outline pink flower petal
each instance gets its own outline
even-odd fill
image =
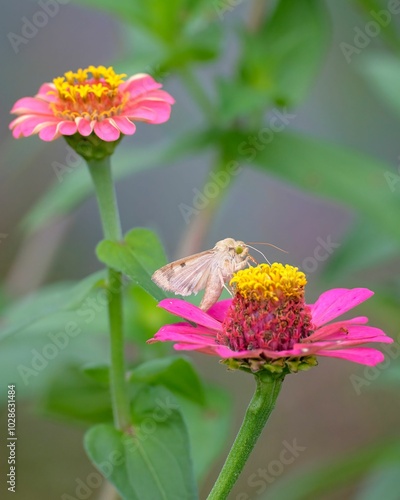
[[[120,131],[114,126],[111,124],[109,119],[105,119],[100,122],[96,122],[94,126],[94,131],[97,136],[101,139],[105,141],[109,142],[117,140],[120,136]]]
[[[327,329],[327,334],[319,337],[320,340],[328,343],[337,341],[346,342],[355,341],[367,343],[368,342],[375,342],[392,343],[393,339],[388,336],[380,329],[374,327],[362,325],[347,325],[344,331],[340,325],[337,329],[331,328]],[[306,340],[315,342],[315,339],[311,336]],[[335,325],[330,325],[328,326],[332,327]]]
[[[209,315],[218,321],[222,323],[231,304],[232,300],[233,299],[225,299],[215,303],[207,312]]]
[[[58,131],[58,124],[48,124],[40,129],[38,132],[39,137],[44,141],[48,142],[52,141],[56,139],[61,135]]]
[[[78,133],[85,137],[90,135],[93,131],[95,123],[94,119],[93,121],[89,121],[88,119],[81,117],[77,117],[75,120],[77,127]]]
[[[175,350],[182,351],[182,350],[187,351],[194,351],[199,352],[210,355],[219,356],[220,356],[216,351],[215,347],[204,347],[204,345],[200,344],[192,344],[192,345],[176,343],[173,347]]]
[[[164,325],[154,336],[154,340],[161,341],[169,341],[192,344],[193,343],[207,345],[216,345],[215,339],[215,335],[210,335],[210,332],[206,329],[199,327],[194,327],[188,324]]]
[[[58,98],[55,87],[53,83],[43,83],[40,88],[38,92],[35,97],[39,98],[45,101],[52,102],[54,102],[58,100]]]
[[[357,347],[359,348],[346,349],[330,351],[330,350],[317,352],[319,356],[332,357],[349,360],[350,361],[369,366],[374,366],[380,362],[384,361],[384,357],[383,353],[375,349],[371,348],[361,347]]]
[[[210,328],[217,331],[221,329],[221,324],[206,313],[194,305],[179,299],[168,298],[163,300],[159,302],[158,306],[161,307],[171,313],[179,316],[195,323],[202,326]]]
[[[136,125],[130,121],[128,117],[124,116],[114,116],[114,117],[110,119],[111,123],[123,133],[123,134],[128,135],[132,135],[135,133],[136,129]]]
[[[152,101],[142,101],[138,104],[131,106],[128,105],[124,111],[125,115],[130,117],[132,120],[136,120],[145,121],[152,124],[158,124],[166,122],[170,117],[171,111],[171,107],[168,103],[161,101]]]
[[[152,101],[162,101],[172,105],[173,104],[175,103],[175,99],[167,92],[163,90],[154,90],[147,93],[142,97],[137,98],[137,102],[141,102],[139,101],[144,98],[144,99]]]
[[[363,302],[372,296],[373,292],[365,288],[355,288],[353,289],[332,289],[322,294],[318,299],[315,304],[310,306],[311,309],[313,322],[315,326],[320,326],[337,317],[343,314],[357,305]]]
[[[59,123],[57,132],[63,135],[72,135],[76,133],[77,131],[77,124],[73,121],[64,121],[60,123]]]
[[[322,326],[316,329],[314,333],[309,336],[305,341],[308,342],[313,342],[319,339],[327,339],[331,335],[336,335],[338,330],[342,329],[342,333],[345,334],[343,330],[354,324],[360,325],[364,324],[368,322],[368,318],[364,316],[362,317],[358,317],[343,321],[337,322]]]
[[[133,99],[141,95],[161,88],[163,85],[155,81],[150,75],[146,74],[136,74],[128,79],[127,81],[120,85],[119,89],[123,92],[128,91],[132,99]]]
[[[46,115],[54,117],[54,114],[50,108],[49,103],[37,98],[27,97],[20,99],[15,103],[10,112],[16,114],[37,114]]]
[[[51,124],[57,124],[60,120],[53,117],[49,119],[42,116],[28,115],[24,115],[17,118],[10,123],[9,127],[13,129],[13,136],[16,138],[29,136],[38,132],[38,126],[39,129]]]

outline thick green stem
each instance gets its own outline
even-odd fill
[[[125,370],[123,328],[122,273],[108,267],[108,308],[110,332],[111,365],[110,374],[110,383],[115,427],[122,430],[129,428],[130,423],[128,393],[126,385]],[[110,161],[110,156],[100,160],[92,160],[88,161],[89,170],[94,184],[105,238],[114,241],[119,241],[122,237],[121,225],[112,177]]]
[[[244,467],[246,462],[256,443],[274,407],[284,378],[274,378],[264,375],[255,375],[257,385],[256,390],[246,412],[244,420],[214,487],[210,493],[207,500],[222,500],[226,499]]]

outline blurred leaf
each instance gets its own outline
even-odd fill
[[[358,67],[361,73],[369,83],[371,87],[387,106],[391,110],[400,115],[400,97],[399,93],[400,83],[400,61],[398,57],[387,53],[368,52],[367,54],[363,54],[362,58],[358,62]]]
[[[254,157],[254,166],[260,168],[268,173],[274,174],[305,190],[320,196],[336,200],[358,211],[375,225],[390,236],[400,242],[400,227],[394,214],[400,213],[400,198],[391,193],[386,182],[384,175],[388,167],[383,163],[348,149],[332,145],[328,143],[304,136],[286,133],[282,133],[273,135],[273,140],[268,144],[261,144],[259,150],[250,146],[248,135],[239,145],[238,149],[242,154],[246,154],[250,162]]]
[[[130,373],[129,380],[132,382],[141,382],[153,385],[163,385],[176,395],[180,395],[200,405],[204,405],[205,401],[204,389],[201,380],[189,360],[175,356],[167,358],[151,360],[141,364],[133,369]]]
[[[221,122],[227,124],[234,119],[242,115],[246,116],[254,110],[265,110],[270,106],[272,102],[264,89],[256,89],[244,84],[240,81],[232,79],[223,79],[221,78],[217,80],[217,87],[219,98],[219,118]]]
[[[125,234],[125,241],[130,249],[140,260],[143,266],[149,273],[153,273],[157,269],[165,265],[167,261],[163,246],[160,240],[156,234],[150,230],[145,228],[135,228]]]
[[[239,68],[244,83],[253,90],[264,92],[266,104],[273,102],[282,106],[295,106],[303,99],[321,64],[327,45],[329,29],[326,8],[320,0],[281,0],[272,16],[255,32],[242,32],[244,50]]]
[[[146,353],[149,349],[152,353],[158,352],[161,347],[161,354],[167,355],[169,348],[166,343],[161,343],[150,345],[144,344],[152,335],[167,323],[176,322],[176,318],[161,308],[157,308],[157,301],[142,289],[136,285],[131,284],[127,289],[126,302],[126,318],[125,320],[127,337],[135,341],[143,357],[143,349]],[[155,357],[153,353],[151,359]]]
[[[77,330],[78,335],[73,336],[66,334],[64,327],[67,323],[58,321],[57,325],[51,329],[44,328],[38,329],[40,322],[36,323],[33,328],[27,328],[16,335],[7,338],[1,341],[0,356],[0,380],[12,380],[18,387],[18,397],[20,401],[27,400],[37,402],[47,390],[54,377],[58,377],[61,371],[72,364],[79,365],[103,361],[106,355],[106,345],[99,341],[98,336],[83,335],[83,330]],[[6,392],[0,394],[0,404],[6,396]]]
[[[311,498],[322,498],[336,490],[366,474],[378,464],[397,464],[397,468],[400,461],[400,442],[391,440],[389,443],[383,443],[359,450],[335,461],[320,465],[315,465],[312,469],[297,471],[293,474],[289,474],[283,479],[269,486],[269,490],[266,495],[261,496],[262,500],[279,500],[283,499],[298,500],[308,500]]]
[[[399,244],[391,239],[378,228],[364,219],[352,227],[344,242],[341,243],[340,247],[335,249],[334,253],[329,258],[324,268],[324,278],[332,283],[333,280],[342,280],[350,275],[383,263],[399,255]]]
[[[170,0],[166,2],[163,0],[146,0],[146,2],[127,0],[120,0],[116,2],[112,0],[73,0],[78,4],[93,8],[107,11],[121,18],[124,22],[128,22],[143,27],[151,33],[154,37],[158,37],[168,44],[173,45],[186,25],[190,23],[195,16],[202,13],[204,6],[208,8],[206,0],[198,0],[194,2],[191,0]]]
[[[156,235],[152,231],[145,229],[139,228],[128,232],[123,242],[116,242],[104,240],[98,244],[96,251],[99,260],[108,266],[121,272],[126,275],[145,290],[157,300],[161,300],[167,296],[151,279],[152,273],[158,268],[163,266],[166,261],[162,245]]]
[[[58,375],[54,376],[48,389],[40,405],[41,409],[49,414],[62,417],[72,421],[94,424],[97,423],[112,422],[112,414],[111,399],[108,384],[100,383],[92,378],[83,373],[80,367],[72,365],[63,367],[62,371],[59,371]]]
[[[399,463],[393,465],[384,467],[380,467],[370,473],[369,477],[366,478],[361,487],[359,492],[354,496],[355,500],[374,500],[378,499],[391,500],[399,500]]]
[[[87,169],[81,166],[71,172],[47,192],[28,213],[22,221],[22,228],[29,233],[34,232],[56,218],[69,213],[93,193],[93,187]],[[157,147],[135,148],[135,154],[125,148],[120,148],[113,158],[113,168],[115,181],[121,179],[134,172],[138,172],[145,169],[165,164],[186,154],[196,147],[198,140],[197,134],[189,134],[185,137],[182,137],[178,140],[173,140]]]
[[[104,386],[108,386],[109,382],[109,378],[110,366],[104,363],[100,364],[96,364],[90,363],[90,364],[83,366],[82,369],[83,374],[92,379],[99,384]]]
[[[195,474],[200,483],[209,472],[213,462],[219,457],[226,445],[227,439],[230,433],[233,415],[232,401],[227,392],[220,388],[213,386],[209,386],[205,388],[206,401],[204,406],[193,404],[186,400],[180,399],[180,404],[189,432],[194,464]]]
[[[21,299],[5,310],[1,321],[0,338],[1,339],[18,332],[27,326],[30,326],[42,319],[60,312],[73,310],[77,308],[95,287],[100,286],[103,281],[105,275],[105,271],[99,271],[87,277],[78,283],[59,283],[47,286],[26,297]]]
[[[97,467],[117,489],[124,500],[159,499],[172,499],[193,500],[198,498],[192,468],[187,431],[183,420],[178,410],[169,404],[170,395],[159,389],[152,388],[140,391],[133,405],[133,416],[134,432],[127,434],[117,430],[111,425],[104,424],[93,427],[85,435],[85,448],[90,458]]]

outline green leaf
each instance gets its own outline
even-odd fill
[[[364,54],[358,63],[358,69],[365,78],[371,87],[387,106],[391,110],[400,115],[400,97],[399,93],[400,81],[400,62],[397,56],[391,55],[387,53],[372,52],[368,52],[368,54]]]
[[[152,360],[157,351],[157,358],[169,354],[170,348],[166,343],[160,343],[149,345],[145,342],[150,338],[164,325],[172,322],[176,322],[176,317],[161,308],[157,307],[157,301],[142,289],[138,286],[131,284],[127,289],[125,308],[125,313],[126,334],[128,338],[133,340],[142,354],[145,349]]]
[[[104,240],[97,246],[96,252],[100,261],[126,275],[145,290],[157,300],[161,300],[167,296],[151,279],[151,274],[158,268],[163,266],[166,262],[165,256],[160,242],[157,236],[150,230],[138,228],[131,231],[127,234],[123,242],[115,242]]]
[[[63,366],[63,369],[53,378],[49,387],[40,405],[41,410],[52,415],[60,416],[69,420],[92,424],[106,422],[112,422],[112,411],[111,400],[108,383],[101,383],[88,376],[76,365]]]
[[[183,358],[169,357],[168,358],[156,359],[143,363],[132,370],[129,377],[130,382],[143,382],[147,384],[158,385],[163,385],[177,395],[180,395],[200,405],[204,405],[205,401],[204,389],[201,380],[189,360]]]
[[[16,333],[28,326],[31,326],[37,322],[45,318],[59,313],[63,311],[71,311],[79,307],[79,306],[93,289],[102,285],[105,274],[103,270],[90,275],[79,283],[59,283],[47,286],[24,298],[14,304],[4,311],[0,331],[0,339]]]
[[[210,471],[211,466],[225,448],[230,432],[233,416],[233,408],[232,401],[228,393],[224,390],[218,387],[212,386],[205,387],[205,405],[201,406],[192,403],[186,399],[180,398],[180,406],[188,428],[193,456],[194,466],[196,477],[200,483]]]
[[[400,198],[391,193],[387,185],[384,175],[389,167],[382,162],[370,158],[351,150],[335,146],[325,142],[304,136],[283,132],[273,136],[273,140],[268,144],[257,141],[261,146],[258,151],[249,144],[249,135],[239,144],[239,151],[246,155],[249,161],[254,160],[253,165],[268,173],[273,174],[305,190],[323,197],[341,202],[356,210],[387,234],[400,241],[400,227],[394,214],[400,213]]]
[[[362,271],[365,271],[375,266],[381,265],[399,254],[399,244],[391,239],[378,228],[364,219],[358,222],[350,231],[346,238],[329,258],[324,269],[324,278],[332,284],[334,280],[343,282],[346,278]]]
[[[170,0],[166,2],[163,0],[149,0],[142,2],[127,0],[120,0],[116,2],[112,0],[74,0],[75,2],[85,6],[103,10],[111,13],[119,17],[125,22],[127,21],[133,24],[144,28],[154,36],[159,38],[169,45],[174,45],[179,38],[186,25],[190,24],[197,15],[202,14],[203,6],[208,7],[206,0],[198,0],[194,2],[191,0]]]
[[[319,68],[326,49],[329,30],[326,8],[320,0],[281,0],[272,16],[255,33],[243,32],[244,48],[240,65],[240,72],[244,83],[250,88],[264,92],[266,97],[266,103],[273,102],[281,105],[295,106],[303,99]]]
[[[267,494],[261,497],[264,500],[278,500],[282,499],[299,500],[307,500],[311,498],[323,498],[327,495],[349,483],[368,473],[371,468],[375,467],[378,463],[383,464],[398,463],[399,459],[400,445],[399,441],[392,440],[388,443],[382,443],[363,449],[332,462],[326,464],[320,465],[288,475],[283,479],[270,486]]]
[[[126,434],[117,430],[111,425],[104,424],[93,427],[85,435],[85,448],[90,458],[97,467],[117,489],[124,500],[165,499],[194,500],[198,498],[192,468],[187,431],[183,420],[175,404],[171,403],[169,394],[163,390],[153,388],[140,391],[133,405],[133,432]]]

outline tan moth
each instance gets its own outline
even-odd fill
[[[250,261],[257,263],[249,253],[249,245],[231,238],[227,238],[217,242],[213,248],[170,263],[154,272],[152,279],[160,288],[184,296],[197,293],[201,290],[206,289],[200,304],[201,310],[208,310],[218,299],[226,283],[230,281],[234,273],[245,268]]]

